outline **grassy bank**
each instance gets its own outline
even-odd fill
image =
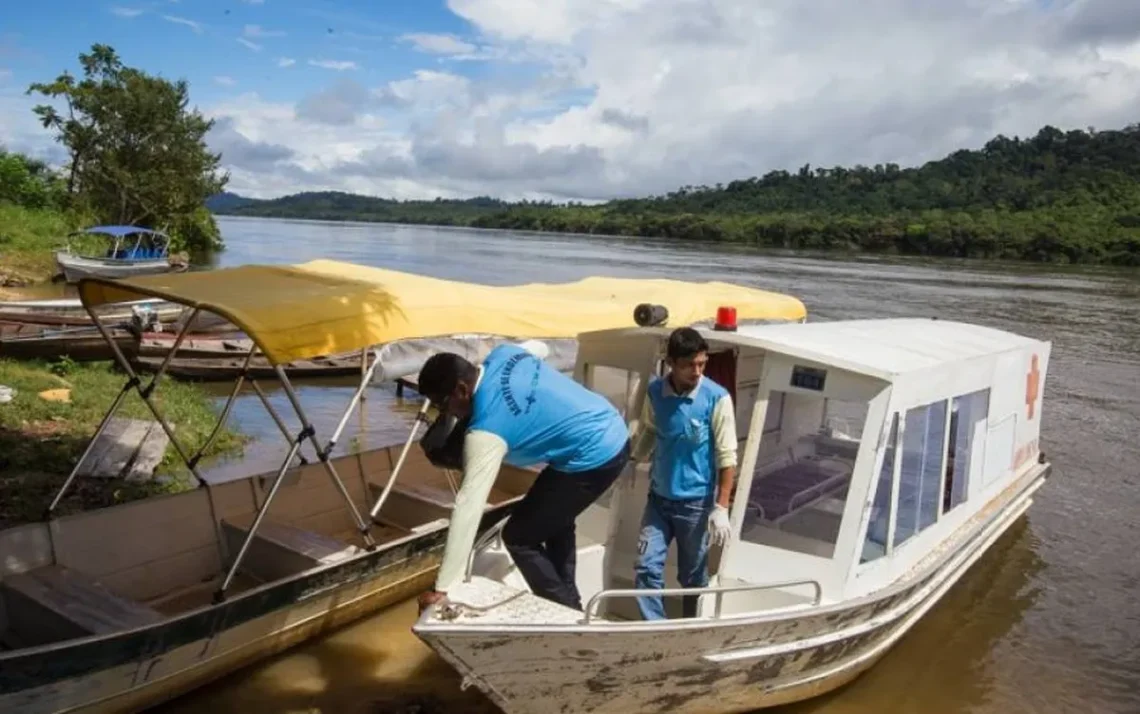
[[[47,280],[56,272],[53,250],[62,245],[68,232],[74,229],[80,221],[77,217],[53,209],[31,209],[9,203],[0,202],[0,286],[30,284]]]
[[[123,383],[123,375],[113,369],[110,363],[87,363],[0,360],[0,383],[18,391],[13,401],[0,405],[0,528],[38,519],[81,455]],[[170,445],[156,474],[160,478],[148,483],[130,483],[120,479],[78,478],[58,510],[60,514],[112,505],[150,496],[193,488],[195,483]],[[191,452],[206,440],[218,417],[205,393],[195,386],[167,379],[154,392],[160,409],[175,429],[176,436]],[[227,428],[216,441],[209,455],[237,452],[242,447],[243,437]],[[136,393],[129,394],[118,414],[125,417],[153,418]],[[39,396],[42,391],[68,389],[70,402],[49,401]]]

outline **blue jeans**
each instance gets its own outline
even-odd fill
[[[662,589],[664,584],[664,568],[670,543],[676,538],[678,549],[678,580],[682,587],[705,587],[708,583],[708,545],[707,536],[708,520],[712,505],[712,499],[675,500],[663,498],[651,492],[643,514],[638,550],[639,555],[635,568],[635,587],[639,589]],[[657,594],[637,597],[639,610],[645,620],[666,619],[662,597]],[[697,596],[682,596],[683,617],[696,617]]]

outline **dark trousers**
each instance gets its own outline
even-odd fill
[[[582,610],[581,598],[575,583],[576,553],[576,518],[608,489],[622,472],[629,461],[630,447],[628,441],[617,456],[599,468],[583,472],[567,473],[548,467],[539,474],[531,488],[513,509],[502,534],[503,541],[520,572],[534,594],[578,610]]]

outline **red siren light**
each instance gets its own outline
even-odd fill
[[[723,331],[737,331],[737,312],[735,307],[729,306],[720,306],[717,311],[716,322],[714,326],[714,330]]]

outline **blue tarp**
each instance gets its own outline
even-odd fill
[[[99,234],[105,234],[113,237],[120,238],[125,236],[139,233],[160,236],[164,239],[168,237],[163,233],[146,228],[135,226],[113,225],[106,226],[94,226],[79,231],[80,233]]]

